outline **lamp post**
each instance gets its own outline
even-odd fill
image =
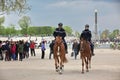
[[[95,41],[97,41],[98,37],[97,24],[97,14],[98,12],[96,8],[95,10]]]

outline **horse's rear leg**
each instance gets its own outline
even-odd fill
[[[82,56],[82,73],[84,73],[84,58]]]
[[[91,58],[89,58],[89,62],[88,65],[89,63],[89,68],[91,68]]]
[[[89,72],[88,65],[88,59],[86,62],[86,72]]]

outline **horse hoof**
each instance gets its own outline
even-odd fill
[[[64,71],[63,67],[62,69],[59,70]]]
[[[80,72],[83,74],[84,74],[84,71]]]
[[[59,69],[56,69],[56,72],[59,72]]]
[[[62,74],[62,71],[60,69],[59,74]]]
[[[89,70],[86,70],[86,72],[89,72]]]

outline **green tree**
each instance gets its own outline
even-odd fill
[[[120,33],[119,29],[117,29],[113,30],[113,31],[109,36],[110,40],[111,39],[117,38],[120,34]]]
[[[101,39],[108,39],[109,37],[109,33],[110,33],[108,29],[105,29],[101,34],[101,36],[100,34]]]
[[[28,34],[28,27],[30,26],[31,22],[30,17],[26,16],[24,16],[18,21],[20,22],[18,22],[20,27],[21,27],[22,30],[21,31],[22,34]]]
[[[16,31],[17,32],[15,28],[15,25],[11,24],[10,26],[10,30],[12,35],[16,35]]]
[[[2,17],[0,17],[0,25],[2,25],[3,24],[5,20],[4,16]]]
[[[80,33],[77,31],[75,31],[75,36],[79,38],[80,37]]]
[[[29,9],[30,11],[30,7],[27,2],[29,0],[0,0],[0,15],[7,14],[5,13],[9,14],[11,12],[15,12],[19,14],[27,12]]]
[[[113,35],[116,37],[118,37],[120,33],[119,29],[115,29],[113,32]]]
[[[49,26],[31,26],[33,27],[29,27],[28,33],[32,35],[51,35],[53,33],[54,29],[53,27]]]
[[[3,35],[4,33],[4,26],[1,24],[3,24],[5,20],[4,16],[2,17],[0,17],[0,35]]]
[[[111,40],[113,40],[115,37],[113,33],[110,33],[109,38]]]
[[[15,29],[15,25],[11,24],[9,27],[5,28],[5,35],[8,35],[13,36],[17,34],[17,30]]]
[[[42,27],[41,28],[41,34],[44,34],[49,35],[53,33],[53,31],[52,27],[48,26],[44,26]]]
[[[62,27],[65,29],[67,34],[70,35],[72,34],[72,30],[71,27],[67,26]]]
[[[9,27],[8,26],[5,30],[5,35],[11,35],[11,28]]]
[[[38,35],[39,34],[38,30],[39,32],[39,27],[31,26],[33,27],[29,27],[28,30],[28,34],[31,35]]]

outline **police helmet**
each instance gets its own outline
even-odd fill
[[[63,23],[58,23],[58,26],[63,26]]]
[[[90,25],[86,24],[85,27],[89,28],[89,26]]]

